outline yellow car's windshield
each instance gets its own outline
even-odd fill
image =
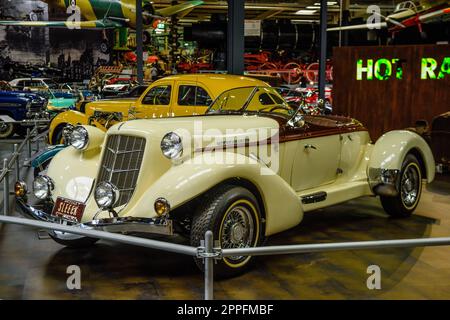
[[[244,87],[228,90],[223,93],[213,102],[208,110],[208,113],[226,113],[249,112],[258,112],[281,113],[289,116],[294,112],[276,90],[275,88],[269,87]]]

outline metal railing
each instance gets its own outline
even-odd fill
[[[450,237],[394,240],[369,241],[314,244],[289,245],[234,249],[228,249],[214,248],[213,242],[213,235],[211,231],[205,232],[205,239],[200,247],[194,247],[132,236],[81,228],[77,227],[46,222],[23,218],[4,216],[0,216],[0,222],[35,227],[40,229],[53,230],[127,244],[186,255],[198,258],[204,260],[204,296],[205,300],[212,300],[214,296],[214,261],[233,256],[248,256],[293,254],[336,251],[393,248],[424,247],[429,246],[450,246]]]
[[[225,257],[238,256],[249,256],[295,254],[319,252],[354,250],[367,250],[374,249],[420,247],[433,246],[450,246],[450,237],[371,241],[328,243],[270,246],[250,248],[228,249],[223,249],[219,247],[214,247],[214,239],[212,231],[207,231],[200,247],[195,247],[167,242],[108,232],[89,229],[29,219],[8,216],[9,210],[9,173],[15,163],[16,169],[16,177],[20,178],[19,156],[26,144],[28,148],[28,159],[31,159],[31,144],[33,139],[39,141],[40,135],[32,139],[32,132],[28,130],[26,139],[18,146],[14,144],[14,152],[9,160],[5,158],[3,162],[4,167],[0,176],[0,181],[4,181],[4,216],[0,216],[0,223],[18,224],[48,230],[52,230],[127,244],[191,256],[204,260],[204,300],[212,300],[214,296],[214,264],[216,260],[220,260]]]
[[[36,145],[36,152],[39,151],[39,140],[47,133],[45,132],[38,134],[39,123],[35,122],[33,129],[27,128],[27,133],[24,140],[19,144],[15,143],[13,146],[13,151],[9,159],[4,157],[2,169],[0,175],[0,183],[4,182],[3,183],[3,214],[8,216],[10,204],[9,200],[10,192],[10,174],[13,168],[15,168],[15,175],[16,181],[20,180],[20,156],[25,147],[27,152],[27,157],[24,163],[27,165],[31,165],[31,160],[33,151],[32,145],[33,141]]]

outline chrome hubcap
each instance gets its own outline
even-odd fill
[[[419,174],[416,168],[412,166],[408,166],[404,172],[402,176],[401,185],[401,195],[403,203],[408,207],[410,207],[414,205],[417,199],[419,192],[420,183],[419,178]]]
[[[8,124],[4,123],[6,122],[0,121],[0,132],[3,133],[9,130],[9,128]]]
[[[239,248],[250,247],[254,238],[255,226],[251,211],[245,206],[238,205],[231,209],[224,218],[222,230],[221,243],[222,248]],[[231,260],[239,260],[243,258],[242,256],[237,256],[228,258]]]

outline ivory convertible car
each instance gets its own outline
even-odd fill
[[[367,130],[357,120],[336,116],[305,116],[289,107],[274,89],[269,87],[243,87],[224,92],[211,105],[206,115],[161,119],[135,120],[114,125],[106,132],[91,126],[78,126],[73,131],[70,138],[72,146],[58,153],[50,164],[47,175],[37,177],[33,185],[34,196],[46,202],[42,207],[31,206],[26,199],[26,186],[22,181],[16,184],[16,197],[23,212],[36,218],[53,222],[73,224],[81,227],[122,233],[172,235],[176,233],[186,236],[193,246],[199,246],[207,230],[211,230],[222,248],[238,248],[259,246],[264,238],[290,228],[300,223],[305,212],[332,205],[358,197],[378,195],[386,212],[395,217],[407,217],[415,210],[420,198],[423,180],[432,182],[435,172],[434,161],[428,144],[418,135],[409,131],[390,131],[372,145]],[[231,275],[241,272],[250,264],[251,257],[238,256],[223,258],[214,270],[221,275]],[[54,231],[49,234],[55,241],[70,246],[90,245],[97,240]]]

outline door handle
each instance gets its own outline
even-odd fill
[[[312,149],[317,150],[317,148],[315,146],[310,144],[307,144],[304,146],[305,150],[308,149]]]

